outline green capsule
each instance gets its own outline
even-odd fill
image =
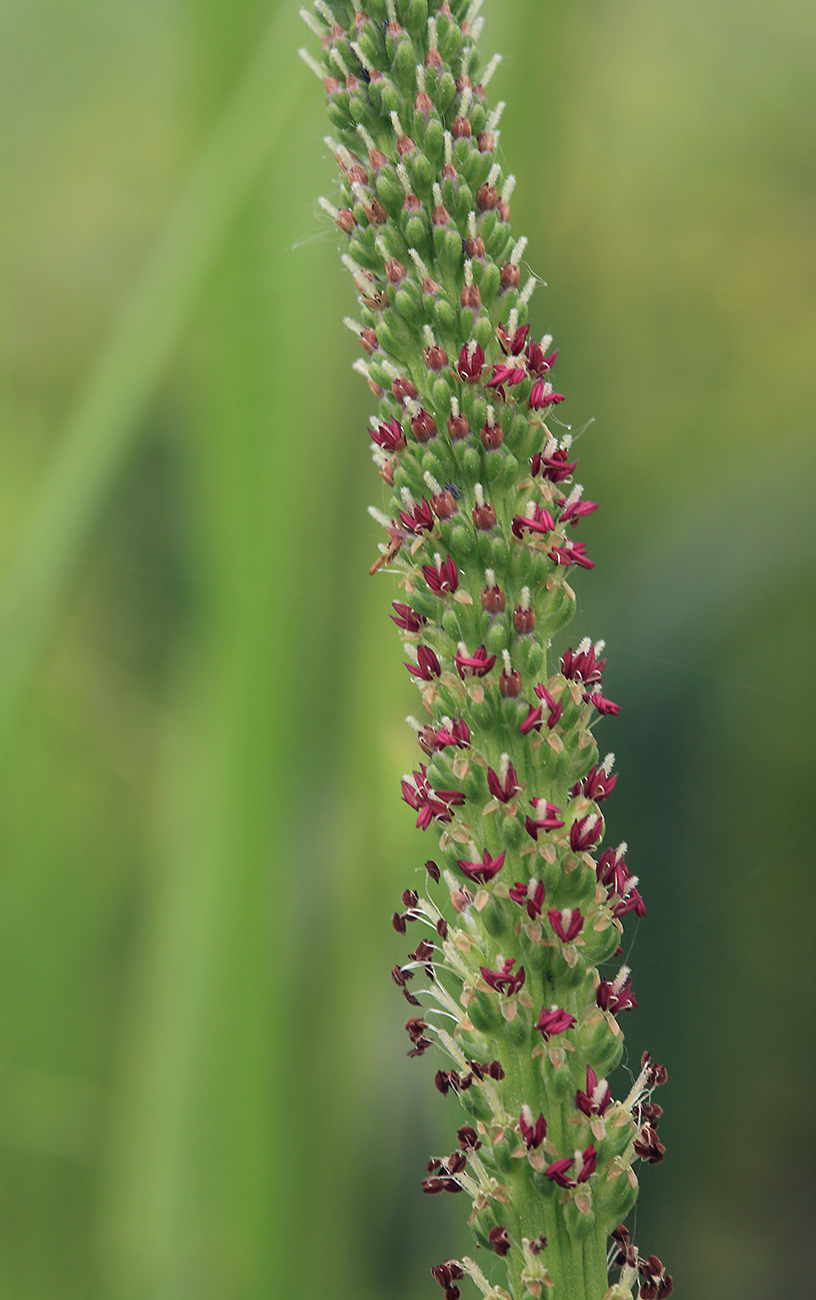
[[[476,98],[470,108],[469,118],[474,138],[478,136],[484,128],[487,120],[487,112],[483,104]]]
[[[465,450],[462,459],[463,478],[470,484],[478,483],[481,472],[481,457],[476,447],[468,445]]]
[[[502,651],[508,647],[509,635],[508,627],[504,618],[497,616],[489,630],[486,643],[486,648],[490,654],[495,654],[497,657],[501,655]]]
[[[386,164],[379,169],[374,184],[376,194],[386,211],[393,215],[401,212],[405,193],[395,171],[390,165]]]
[[[461,639],[461,631],[456,611],[449,607],[445,611],[442,617],[442,625],[444,630],[455,644]]]
[[[516,817],[507,815],[502,821],[501,830],[502,842],[509,848],[514,849],[518,847],[522,841],[524,833],[524,828],[520,820]]]
[[[417,62],[414,44],[407,32],[403,32],[399,39],[393,54],[391,65],[391,74],[396,84],[406,97],[412,97],[415,92],[415,83]]]
[[[492,538],[492,561],[490,567],[500,572],[505,572],[508,566],[510,555],[510,549],[506,540],[500,534]]]
[[[564,1208],[564,1219],[570,1236],[575,1240],[585,1240],[593,1232],[595,1225],[595,1213],[592,1207],[585,1213],[581,1211],[575,1201],[570,1198]]]
[[[423,142],[423,150],[432,166],[434,172],[438,172],[444,153],[444,125],[438,113],[434,112],[430,114],[422,136]]]
[[[382,257],[370,241],[354,235],[349,242],[348,249],[349,254],[361,267],[372,270],[380,270],[382,266]]]
[[[391,380],[387,373],[376,359],[372,358],[369,362],[369,374],[375,383],[386,390],[390,388]]]
[[[455,522],[458,516],[454,516],[452,520],[445,520],[440,522],[440,530],[454,558],[459,558],[470,554],[472,547],[472,533],[466,526],[459,522]],[[447,524],[447,528],[442,527]]]
[[[450,380],[441,374],[433,381],[432,392],[432,401],[437,412],[445,412],[450,410],[450,401],[453,391],[452,385]]]
[[[435,295],[425,295],[425,314],[442,334],[450,335],[454,332],[457,322],[457,316],[450,302],[439,293]]]
[[[485,313],[480,316],[474,327],[473,336],[478,344],[486,351],[493,341],[494,333],[494,328],[489,316]]]
[[[509,930],[509,919],[506,909],[501,900],[492,895],[481,912],[482,923],[487,931],[493,938],[499,939]]]
[[[454,208],[454,212],[457,220],[463,227],[466,226],[468,216],[473,211],[474,205],[473,195],[469,185],[461,178],[456,189]]]
[[[545,1084],[555,1097],[562,1100],[574,1087],[569,1069],[565,1065],[558,1069],[553,1069],[547,1055],[545,1054],[540,1057],[542,1074]]]
[[[424,37],[428,18],[428,9],[427,0],[399,0],[397,11],[400,22],[414,38],[418,40]]]
[[[436,170],[428,156],[420,149],[415,149],[410,156],[409,172],[415,192],[421,197],[425,198],[430,194],[436,175]]]
[[[409,324],[419,328],[423,318],[423,307],[421,291],[413,280],[407,279],[402,282],[394,296],[393,306],[397,313]]]
[[[482,1094],[481,1090],[475,1082],[467,1089],[461,1091],[459,1095],[462,1106],[473,1118],[484,1121],[489,1119],[491,1114],[489,1104]]]
[[[431,66],[426,73],[426,88],[429,96],[440,114],[444,116],[451,107],[456,95],[456,89],[455,80],[450,70],[444,67],[440,68]]]
[[[449,63],[453,63],[462,48],[462,33],[457,23],[450,22],[446,32],[442,34],[440,29],[439,34],[438,48],[443,59]],[[442,27],[441,14],[438,19],[438,28]]]
[[[480,990],[476,990],[468,1007],[468,1015],[475,1029],[483,1033],[489,1033],[498,1026],[499,1014],[495,1001],[494,995],[489,995]]]
[[[483,305],[488,308],[495,298],[501,287],[501,272],[499,266],[493,262],[488,262],[480,286]]]
[[[590,931],[585,937],[585,943],[591,954],[591,960],[597,964],[601,964],[612,957],[621,941],[620,934],[611,924],[607,929],[601,932]]]
[[[406,331],[392,310],[385,309],[378,318],[375,326],[380,347],[386,352],[393,356],[397,356],[403,353],[406,341]]]
[[[416,209],[411,212],[403,215],[402,227],[407,247],[416,250],[421,256],[426,257],[430,255],[430,233],[428,217],[422,209]]]
[[[504,452],[500,450],[492,450],[487,453],[485,467],[487,481],[492,487],[501,482],[503,478],[503,471],[505,456]]]
[[[538,640],[531,636],[521,636],[516,642],[513,649],[513,656],[514,662],[517,660],[522,671],[532,676],[536,676],[543,661],[544,653],[543,647]]]
[[[462,238],[458,231],[450,227],[445,230],[445,237],[437,256],[437,263],[442,273],[452,278],[458,275],[463,261]]]
[[[638,1193],[638,1182],[630,1168],[620,1173],[613,1181],[605,1180],[598,1195],[602,1201],[604,1213],[610,1223],[619,1223],[629,1214],[635,1203]],[[630,1181],[630,1174],[634,1181],[634,1187]]]

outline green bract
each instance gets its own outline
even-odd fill
[[[494,66],[479,74],[478,2],[426,0],[319,0],[305,18],[320,41],[319,55],[303,54],[325,85],[341,182],[338,202],[321,201],[342,233],[344,259],[359,292],[359,320],[347,320],[365,350],[359,365],[380,403],[370,434],[379,475],[394,489],[387,515],[374,512],[387,534],[376,568],[387,566],[400,576],[394,615],[425,714],[415,724],[422,759],[401,785],[421,829],[438,835],[439,853],[427,863],[427,895],[407,889],[393,925],[418,943],[393,976],[412,1009],[406,1027],[415,1057],[434,1047],[445,1058],[434,1079],[440,1094],[457,1093],[465,1112],[453,1153],[431,1160],[423,1187],[428,1194],[465,1193],[485,1270],[466,1257],[432,1269],[448,1300],[456,1300],[465,1275],[487,1296],[590,1300],[637,1295],[649,1300],[671,1295],[672,1282],[657,1257],[641,1258],[620,1224],[638,1195],[633,1163],[663,1158],[651,1092],[666,1074],[646,1056],[626,1098],[614,1101],[605,1076],[620,1062],[624,1043],[616,1016],[635,1005],[628,969],[616,963],[625,915],[646,910],[621,846],[604,850],[602,804],[615,787],[611,755],[600,762],[593,725],[619,708],[602,694],[603,646],[585,641],[548,664],[547,649],[575,611],[570,569],[594,567],[574,529],[595,507],[575,484],[571,440],[551,432],[546,417],[563,399],[549,381],[557,353],[529,336],[526,311],[536,280],[519,275],[526,240],[513,238],[508,219],[513,183],[495,160],[501,105],[491,112],[484,92]],[[621,1271],[609,1289],[608,1261]]]

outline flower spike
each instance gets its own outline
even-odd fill
[[[614,1071],[624,1053],[619,1014],[637,1007],[629,968],[609,969],[629,916],[644,917],[646,908],[624,846],[606,847],[602,807],[617,788],[612,756],[600,757],[595,725],[621,708],[605,694],[603,643],[584,640],[555,657],[550,647],[574,611],[573,575],[595,568],[576,532],[598,505],[584,498],[569,432],[555,436],[556,409],[566,398],[551,382],[559,355],[551,336],[531,336],[528,305],[540,278],[521,269],[529,248],[509,227],[514,180],[496,156],[502,104],[491,109],[486,88],[500,60],[479,69],[480,0],[314,0],[304,16],[316,44],[304,59],[323,84],[339,172],[336,192],[321,204],[358,298],[345,323],[361,344],[357,367],[377,402],[366,435],[385,497],[373,515],[387,537],[371,570],[396,574],[400,589],[389,613],[403,640],[405,668],[419,690],[418,716],[408,718],[424,761],[401,779],[402,799],[438,848],[425,860],[421,886],[405,889],[390,922],[397,937],[413,950],[392,968],[392,979],[411,1009],[405,1025],[411,1059],[440,1053],[432,1072],[436,1091],[463,1106],[450,1154],[431,1158],[421,1182],[424,1194],[460,1196],[490,1278],[470,1257],[427,1265],[445,1299],[530,1300],[665,1300],[674,1285],[659,1258],[640,1254],[622,1223],[637,1197],[636,1161],[658,1164],[666,1153],[657,1128],[662,1111],[650,1096],[666,1072],[647,1057],[624,1100],[614,1100]]]

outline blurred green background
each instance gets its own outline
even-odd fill
[[[455,1104],[434,1092],[428,1061],[405,1060],[404,1008],[387,974],[404,949],[388,916],[428,850],[397,793],[415,750],[402,717],[416,705],[388,614],[394,579],[366,577],[380,537],[364,506],[383,497],[367,451],[368,388],[350,370],[356,343],[339,322],[354,300],[316,196],[333,188],[321,89],[294,54],[308,36],[289,0],[2,0],[0,7],[2,370],[0,465],[0,1142],[0,1294],[10,1300],[415,1300],[435,1294],[428,1267],[466,1248],[460,1204],[441,1206],[418,1191],[427,1152],[449,1150]],[[814,1297],[814,947],[813,647],[816,634],[816,8],[810,0],[500,0],[487,0],[484,51],[505,54],[490,95],[505,99],[503,162],[519,176],[512,219],[547,287],[534,296],[533,326],[556,334],[563,419],[582,427],[580,480],[602,508],[583,530],[598,570],[581,576],[575,632],[608,640],[607,687],[624,714],[601,725],[622,776],[609,814],[611,843],[625,837],[649,907],[631,955],[641,1008],[625,1025],[633,1063],[646,1045],[669,1066],[662,1168],[645,1170],[635,1239],[665,1259],[688,1300]]]

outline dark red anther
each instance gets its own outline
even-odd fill
[[[438,429],[435,421],[428,411],[422,408],[417,415],[411,418],[410,422],[412,431],[418,442],[426,443],[437,435]]]
[[[499,194],[495,187],[490,186],[486,180],[480,187],[476,199],[477,207],[482,211],[492,210],[496,208],[499,201]]]
[[[433,496],[431,502],[431,506],[434,514],[440,519],[447,519],[458,511],[458,506],[455,498],[451,492],[447,490],[443,491]]]
[[[434,107],[433,103],[426,91],[420,91],[415,100],[415,114],[421,116],[427,125],[430,114]]]
[[[591,813],[586,816],[575,821],[570,828],[570,845],[574,853],[584,852],[594,847],[601,840],[603,833],[603,821],[599,815]]]
[[[416,891],[407,888],[402,895],[402,902],[405,907],[416,907],[418,903],[418,895]]]
[[[528,1151],[539,1148],[545,1139],[547,1131],[546,1120],[541,1112],[534,1122],[529,1107],[525,1106],[522,1110],[519,1119],[520,1131],[524,1144]]]
[[[466,1125],[459,1128],[457,1132],[457,1138],[462,1149],[475,1151],[481,1148],[482,1144],[475,1129],[470,1126]]]
[[[554,909],[548,911],[548,918],[551,926],[557,936],[562,943],[570,943],[583,929],[584,919],[579,909],[575,908],[567,908],[562,911]]]
[[[407,270],[405,266],[395,259],[389,259],[385,264],[385,270],[386,276],[390,283],[397,285],[407,277]]]
[[[441,346],[434,344],[433,346],[423,350],[423,355],[426,366],[429,370],[435,371],[439,371],[448,365],[448,359],[447,354]]]
[[[486,423],[481,430],[481,440],[486,450],[497,450],[503,443],[503,429],[500,422],[496,421],[492,424]]]
[[[335,222],[343,232],[350,235],[357,223],[351,210],[349,209],[340,209],[335,218]]]
[[[510,698],[515,698],[521,693],[522,685],[522,680],[520,672],[514,669],[509,671],[505,668],[502,672],[499,681],[500,692],[503,697]]]
[[[461,348],[457,362],[457,372],[462,381],[468,383],[477,383],[481,376],[485,361],[484,352],[480,345],[471,342]]]
[[[496,1225],[489,1230],[488,1239],[490,1244],[496,1254],[502,1257],[508,1254],[510,1247],[510,1242],[506,1227],[503,1225]]]
[[[652,1062],[648,1052],[644,1052],[642,1056],[641,1065],[643,1070],[648,1067],[648,1071],[646,1080],[649,1087],[653,1087],[660,1086],[666,1083],[668,1076],[665,1067],[655,1062]]]
[[[399,933],[404,935],[406,932],[406,922],[404,917],[398,912],[394,912],[392,918],[392,924],[394,929]]]
[[[461,413],[455,416],[451,415],[448,420],[448,429],[449,435],[452,441],[460,441],[467,437],[471,431],[469,422],[466,416]]]
[[[440,869],[437,863],[432,860],[427,860],[425,863],[425,868],[430,878],[436,883],[438,883],[440,879]]]
[[[487,611],[494,614],[504,612],[506,605],[506,598],[505,593],[497,584],[491,587],[483,589],[481,593],[481,600],[482,608]]]
[[[427,621],[424,617],[420,615],[409,606],[401,602],[394,601],[391,606],[397,611],[396,615],[390,616],[397,626],[411,633],[418,633]]]
[[[438,935],[444,942],[448,936],[448,926],[444,917],[440,917],[436,924],[436,930]]]
[[[415,400],[418,394],[415,386],[410,380],[403,376],[399,376],[392,382],[392,392],[396,400],[401,404],[408,398]]]
[[[368,430],[372,441],[387,451],[396,453],[404,449],[405,442],[400,424],[393,418],[386,424],[380,424],[376,430]]]
[[[364,187],[369,186],[369,176],[365,169],[356,161],[347,172],[347,177],[350,185],[358,184]]]
[[[481,883],[486,883],[493,879],[501,870],[505,862],[506,852],[502,851],[497,857],[493,858],[487,849],[483,849],[482,861],[470,862],[457,859],[457,864],[462,872],[471,880]]]
[[[546,1042],[551,1035],[563,1032],[573,1027],[577,1022],[575,1017],[561,1008],[553,1007],[551,1008],[542,1008],[539,1018],[535,1028],[541,1032]]]
[[[530,1251],[535,1255],[540,1254],[547,1246],[547,1240],[546,1236],[542,1234],[534,1241],[530,1241],[529,1244]]]
[[[473,520],[475,525],[478,530],[487,531],[493,528],[496,523],[496,513],[492,504],[488,502],[484,502],[473,508],[472,513]]]
[[[505,291],[518,288],[520,281],[520,273],[518,265],[509,261],[502,265],[500,280],[501,288]]]
[[[525,635],[531,633],[535,627],[535,611],[530,607],[523,607],[519,604],[514,611],[513,618],[514,628],[519,635]]]
[[[660,1141],[656,1130],[648,1124],[644,1124],[641,1129],[634,1144],[634,1150],[646,1163],[657,1164],[663,1160],[666,1148]]]
[[[463,1151],[457,1151],[452,1154],[445,1163],[449,1174],[454,1175],[466,1168],[467,1162],[467,1157]]]

